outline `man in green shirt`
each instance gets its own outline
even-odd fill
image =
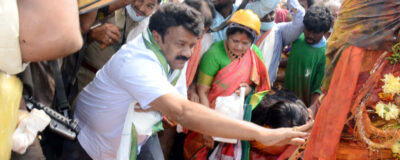
[[[316,103],[321,91],[322,80],[324,76],[325,62],[326,39],[324,38],[324,34],[329,31],[330,27],[333,22],[333,17],[328,8],[319,6],[311,6],[306,12],[303,22],[305,27],[304,29],[304,33],[293,43],[289,57],[285,76],[284,87],[289,90],[294,92],[307,106],[311,106]]]

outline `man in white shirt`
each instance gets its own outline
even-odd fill
[[[303,138],[308,134],[303,132],[310,128],[311,124],[297,128],[297,132],[288,128],[273,130],[264,128],[251,123],[232,119],[217,113],[207,107],[189,101],[178,92],[173,86],[178,75],[176,71],[183,69],[186,62],[191,55],[192,49],[196,43],[204,25],[200,13],[184,4],[172,3],[162,6],[150,19],[149,30],[125,45],[113,56],[97,74],[94,80],[86,86],[78,97],[75,115],[80,122],[81,131],[78,137],[79,143],[89,156],[94,159],[116,159],[119,146],[121,142],[121,135],[124,127],[125,119],[131,103],[136,102],[144,110],[156,111],[165,115],[189,129],[209,135],[246,140],[256,140],[266,145],[299,144],[304,142]]]

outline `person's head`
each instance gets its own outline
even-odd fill
[[[270,12],[263,17],[261,19],[261,31],[267,31],[271,29],[275,24],[275,10],[274,10]]]
[[[219,10],[223,8],[232,6],[234,4],[235,0],[212,0],[212,2],[214,5],[216,10]]]
[[[263,17],[261,18],[261,22],[270,22],[275,21],[275,10],[274,10],[270,12]]]
[[[226,38],[227,36],[225,43],[227,47],[228,51],[227,50],[228,54],[235,56],[240,56],[244,54],[248,50],[249,50],[256,37],[260,34],[260,27],[261,23],[258,16],[255,13],[250,10],[245,10],[241,9],[233,14],[231,18],[228,21],[228,25],[226,33]]]
[[[264,97],[256,108],[252,111],[252,115],[251,122],[269,128],[291,127],[298,126],[305,124],[308,120],[309,114],[306,107],[302,101],[297,99],[294,93],[288,91],[278,90],[274,90]],[[256,142],[251,142],[252,148],[253,148],[262,152],[265,153],[276,155],[281,153],[286,146],[278,147],[268,147]]]
[[[252,121],[257,124],[271,128],[290,127],[302,125],[306,123],[308,119],[308,112],[306,106],[299,100],[295,102],[288,101],[284,101],[280,100],[270,104],[266,97],[264,101],[264,98],[257,107],[257,108],[253,110],[253,114]]]
[[[280,0],[269,0],[269,1],[264,3],[267,3],[263,5],[267,5],[265,6],[259,6],[251,9],[260,19],[261,21],[261,29],[262,31],[266,31],[272,28],[272,27],[275,23],[274,24],[275,18],[275,12],[279,7]],[[260,0],[256,0],[259,2],[260,2]],[[255,3],[254,1],[253,3]],[[267,8],[265,7],[267,6]]]
[[[185,62],[191,57],[192,50],[204,28],[204,23],[200,13],[194,9],[182,3],[169,3],[162,6],[151,16],[149,24],[149,28],[155,41],[160,45],[160,48],[167,60],[167,61],[172,69],[183,69]]]
[[[188,4],[187,5],[192,7],[201,13],[202,16],[204,21],[204,29],[203,34],[206,33],[211,26],[215,17],[215,10],[213,4],[208,0],[186,0],[182,3]]]
[[[133,2],[131,4],[132,9],[134,10],[137,16],[142,16],[147,17],[151,15],[157,8],[161,1],[162,0],[133,0]]]
[[[298,99],[294,93],[286,90],[278,90],[275,89],[263,97],[259,104],[252,112],[252,117],[251,121],[259,125],[263,126],[267,126],[270,128],[291,127],[305,124],[308,120],[308,112],[306,107],[302,101]]]
[[[321,6],[313,6],[309,8],[308,8],[305,15],[303,20],[304,28],[304,33],[306,40],[307,44],[315,44],[319,42],[323,37],[326,32],[328,32],[333,22],[333,17],[329,9],[325,7]]]

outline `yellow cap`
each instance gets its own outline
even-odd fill
[[[234,13],[228,21],[228,24],[232,22],[245,26],[253,30],[257,33],[257,36],[260,35],[260,30],[261,22],[258,16],[252,10],[248,9],[244,10],[245,9],[240,9]]]

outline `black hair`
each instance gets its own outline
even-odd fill
[[[213,18],[214,19],[216,14],[215,11],[214,5],[212,4],[210,0],[185,0],[184,3],[192,7],[198,11],[201,12],[202,16],[204,20],[204,26],[211,26],[213,22]],[[204,4],[207,4],[207,6],[204,6]]]
[[[322,6],[318,6],[314,5],[307,9],[306,13],[304,17],[303,22],[306,30],[316,33],[328,32],[333,22],[333,16],[329,9],[326,7]]]
[[[234,34],[238,32],[241,33],[246,33],[247,37],[250,38],[251,42],[255,42],[254,41],[256,37],[255,38],[252,34],[245,30],[241,28],[233,27],[229,28],[228,28],[226,32],[227,37],[229,37],[229,36]]]
[[[185,4],[181,3],[168,3],[163,5],[152,15],[150,19],[149,26],[150,31],[155,31],[161,35],[163,41],[164,41],[164,37],[168,29],[171,27],[183,26],[186,29],[198,37],[202,32],[204,28],[204,23],[200,13],[191,7]]]
[[[305,124],[308,120],[308,112],[306,107],[302,101],[296,98],[293,92],[286,91],[274,90],[275,94],[271,95],[269,94],[264,97],[256,108],[252,112],[252,117],[251,121],[257,124],[262,126],[266,125],[272,128],[289,127],[297,126]]]

